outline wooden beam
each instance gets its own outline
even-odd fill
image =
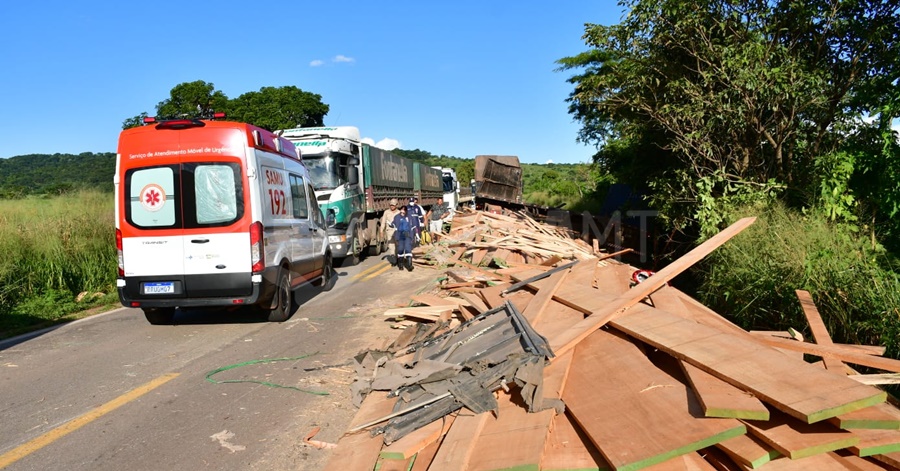
[[[828,346],[833,345],[832,339],[818,310],[814,303],[810,293],[804,290],[796,290],[795,293],[800,302],[803,311],[811,330],[814,339],[817,344]],[[844,364],[840,360],[830,357],[824,357],[825,368],[842,374],[846,374],[847,370]]]
[[[539,321],[544,311],[552,300],[554,295],[565,282],[571,270],[564,270],[551,275],[548,279],[542,280],[541,287],[522,313],[532,325]]]
[[[803,361],[792,358],[742,335],[729,333],[676,316],[663,310],[642,305],[632,310],[630,314],[610,323],[613,327],[687,362],[743,390],[751,392],[759,399],[805,422],[812,423],[886,401],[886,394],[876,388],[860,384],[844,376],[811,366]]]
[[[866,366],[900,374],[900,360],[853,352],[835,345],[827,346],[772,337],[759,336],[758,339],[768,345],[789,350],[797,351],[817,356],[834,358],[844,362],[859,365]]]
[[[432,461],[429,469],[436,470],[467,470],[477,438],[490,416],[490,413],[475,414],[464,408],[458,414]]]
[[[745,218],[738,221],[692,250],[629,291],[623,294],[603,308],[594,312],[583,321],[550,341],[552,350],[557,353],[562,353],[570,349],[597,329],[617,317],[667,283],[676,276],[689,268],[717,248],[732,238],[754,222],[756,218]]]
[[[900,429],[900,411],[894,406],[888,403],[882,403],[866,408],[851,412],[829,419],[829,422],[840,428],[849,430],[854,429],[881,429],[896,430]]]
[[[647,467],[745,433],[746,429],[739,421],[733,419],[703,418],[695,397],[685,386],[657,368],[637,346],[620,334],[598,329],[582,342],[575,351],[570,373],[563,394],[563,398],[572,416],[611,466],[618,470],[635,470]]]

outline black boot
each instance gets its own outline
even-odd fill
[[[405,262],[405,257],[398,255],[396,259],[396,265],[401,272],[404,268]]]
[[[410,257],[406,257],[406,260],[407,270],[411,272],[413,269],[413,261],[411,255]]]

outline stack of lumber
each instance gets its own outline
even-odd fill
[[[417,264],[421,266],[442,267],[452,265],[471,267],[491,266],[502,268],[525,264],[542,264],[551,265],[561,260],[586,260],[596,255],[596,250],[582,240],[573,238],[567,229],[539,223],[524,213],[509,215],[481,211],[475,212],[460,212],[455,215],[449,233],[441,236],[441,243],[429,246],[421,246],[414,249]]]
[[[666,283],[753,222],[751,218],[740,221],[634,287],[630,282],[635,268],[611,259],[581,258],[545,276],[552,267],[526,261],[505,269],[503,276],[469,292],[451,288],[414,298],[413,303],[431,307],[427,318],[417,319],[439,330],[441,323],[460,322],[510,301],[549,343],[554,353],[543,370],[543,398],[563,400],[565,413],[549,409],[529,414],[516,387],[495,392],[500,412],[475,414],[463,408],[386,445],[381,436],[368,434],[369,426],[391,417],[397,399],[377,390],[366,397],[348,432],[340,439],[326,470],[655,470],[855,470],[900,469],[900,412],[876,385],[886,375],[859,375],[850,366],[859,365],[900,373],[900,361],[882,357],[882,348],[833,344],[807,292],[797,291],[816,343],[795,340],[783,332],[747,332]],[[824,361],[809,364],[803,354],[820,356]],[[481,270],[467,276],[484,276]],[[466,279],[460,270],[453,275]]]

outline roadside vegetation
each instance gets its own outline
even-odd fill
[[[98,306],[111,305],[117,302],[115,290],[116,259],[112,194],[93,190],[82,190],[61,195],[49,196],[35,196],[12,200],[0,200],[0,272],[0,339],[72,319],[72,315]]]
[[[588,48],[583,53],[558,60],[561,71],[571,72],[570,114],[582,124],[579,139],[598,148],[594,161],[613,181],[635,187],[659,213],[662,230],[687,245],[703,240],[743,215],[759,216],[757,223],[716,252],[693,275],[700,298],[720,313],[734,316],[744,327],[770,330],[791,327],[808,332],[793,290],[810,290],[833,336],[840,341],[887,344],[890,355],[897,357],[900,293],[895,257],[900,249],[900,151],[895,125],[900,112],[900,13],[893,2],[817,0],[802,2],[779,0],[769,2],[668,0],[625,0],[620,3],[629,13],[616,25],[587,24],[583,37]]]

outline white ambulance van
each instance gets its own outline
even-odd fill
[[[292,143],[265,130],[249,124],[208,119],[146,120],[144,126],[122,131],[119,141],[115,177],[116,240],[118,252],[118,292],[123,306],[141,308],[151,324],[172,324],[177,307],[255,306],[271,321],[284,321],[292,314],[293,290],[308,282],[328,289],[333,275],[331,255],[327,242],[326,222],[317,204],[309,176]]]

